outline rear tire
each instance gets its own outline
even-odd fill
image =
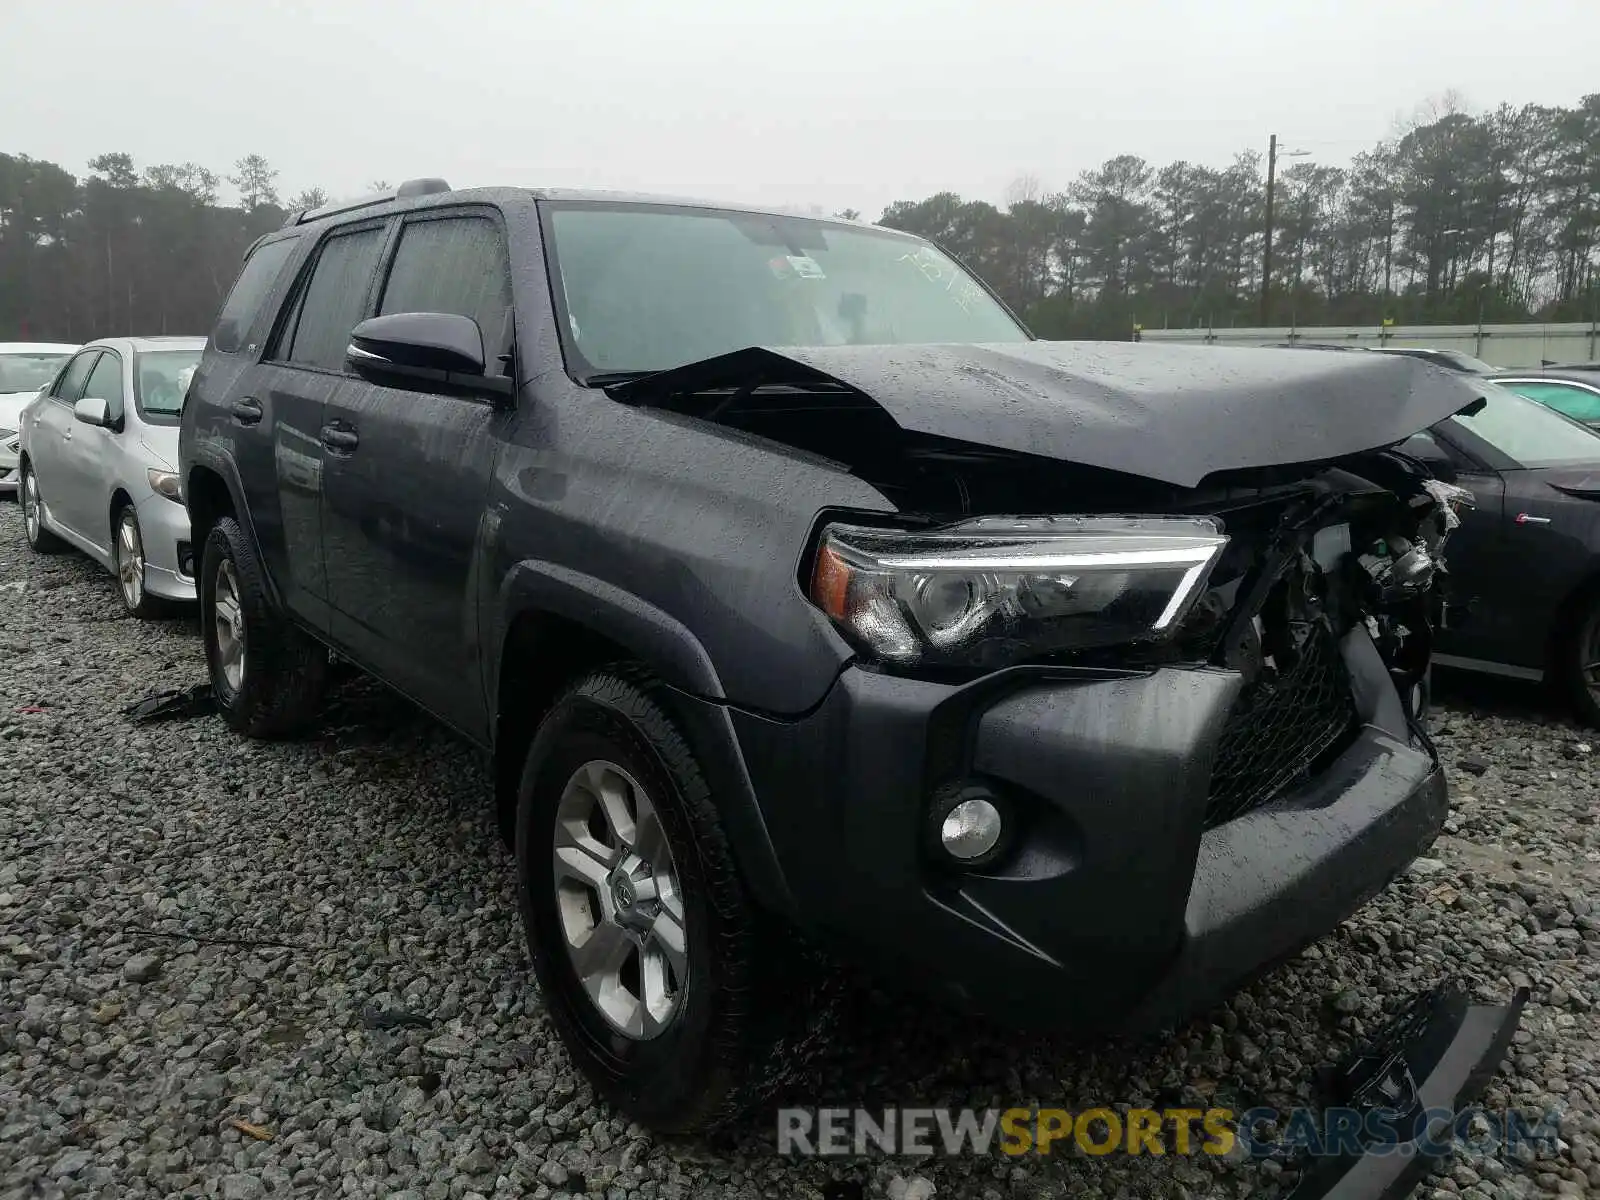
[[[635,1121],[662,1132],[690,1133],[726,1125],[764,1098],[806,1060],[837,995],[836,983],[783,928],[756,910],[745,891],[710,791],[694,755],[668,714],[658,685],[641,673],[625,669],[593,673],[566,691],[540,723],[522,773],[517,803],[516,846],[521,906],[535,972],[554,1023],[573,1059],[600,1094]]]
[[[325,686],[328,656],[324,647],[270,606],[262,564],[237,521],[227,516],[219,518],[208,534],[203,548],[200,587],[201,627],[213,693],[220,712],[233,730],[257,738],[276,738],[299,732],[314,721]]]
[[[31,549],[40,554],[56,554],[66,549],[66,544],[43,526],[43,509],[36,477],[29,460],[24,459],[21,465],[18,494],[23,510],[26,539]]]

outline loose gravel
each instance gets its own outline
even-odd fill
[[[76,553],[42,558],[26,549],[17,505],[0,501],[0,1196],[145,1196],[385,1196],[408,1200],[484,1197],[730,1198],[1129,1197],[1261,1194],[1288,1181],[1277,1165],[1190,1158],[887,1159],[799,1161],[776,1155],[770,1113],[713,1142],[656,1138],[598,1104],[554,1038],[525,961],[509,862],[494,832],[485,767],[472,752],[400,701],[358,678],[340,685],[318,734],[293,744],[256,744],[231,736],[216,717],[134,725],[120,711],[149,692],[203,681],[203,660],[193,619],[138,623],[123,616],[110,578]],[[1452,699],[1434,721],[1456,809],[1432,853],[1341,929],[1223,1007],[1160,1042],[1073,1048],[1016,1037],[862,989],[795,1103],[946,1106],[1311,1103],[1314,1069],[1373,1028],[1400,991],[1456,974],[1488,1001],[1526,983],[1533,996],[1511,1057],[1484,1097],[1489,1110],[1564,1108],[1559,1146],[1545,1154],[1459,1155],[1434,1172],[1418,1195],[1517,1196],[1600,1192],[1600,1122],[1596,1080],[1600,985],[1600,743],[1527,697]]]

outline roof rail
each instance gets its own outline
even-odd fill
[[[284,222],[284,228],[387,203],[396,200],[441,193],[451,191],[450,185],[444,179],[431,177],[406,180],[397,187],[350,200],[332,203],[311,209],[291,210]]]

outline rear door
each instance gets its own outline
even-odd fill
[[[286,560],[284,529],[278,503],[274,448],[274,417],[260,397],[269,369],[262,361],[263,347],[270,345],[287,289],[287,278],[304,239],[296,234],[260,243],[249,253],[226,299],[184,403],[183,435],[188,448],[179,450],[186,470],[198,459],[225,471],[230,465],[239,489],[239,516],[245,522],[290,610],[312,623],[318,614],[303,612]]]
[[[111,427],[94,426],[72,419],[69,408],[66,434],[62,440],[61,483],[54,485],[56,513],[77,533],[103,553],[110,552],[109,481],[116,429],[122,426],[126,405],[124,360],[118,351],[105,349],[88,376],[80,399],[99,399],[105,401]]]
[[[474,566],[498,437],[512,407],[480,398],[351,383],[328,396],[325,432],[341,445],[325,448],[324,543],[334,641],[468,736],[487,741],[488,717],[480,670]],[[402,221],[377,306],[379,313],[442,312],[471,317],[480,328],[490,370],[509,369],[512,304],[506,241],[498,213],[486,208],[430,210]]]
[[[328,591],[323,548],[322,503],[325,457],[321,436],[326,402],[336,391],[367,386],[345,372],[344,359],[352,328],[368,313],[388,223],[382,219],[330,230],[307,261],[275,329],[251,390],[269,430],[260,488],[273,502],[279,560],[273,564],[274,574],[299,617],[321,633],[328,630]]]
[[[79,352],[61,373],[49,392],[47,401],[33,407],[33,423],[26,449],[41,497],[55,524],[70,524],[67,518],[69,508],[57,503],[57,494],[65,485],[65,454],[68,436],[74,432],[73,403],[81,397],[89,376],[102,353],[98,346]]]

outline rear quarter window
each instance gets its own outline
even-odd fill
[[[266,299],[272,292],[298,241],[296,237],[287,237],[259,245],[248,256],[224,304],[211,337],[212,349],[231,355],[242,349]]]

